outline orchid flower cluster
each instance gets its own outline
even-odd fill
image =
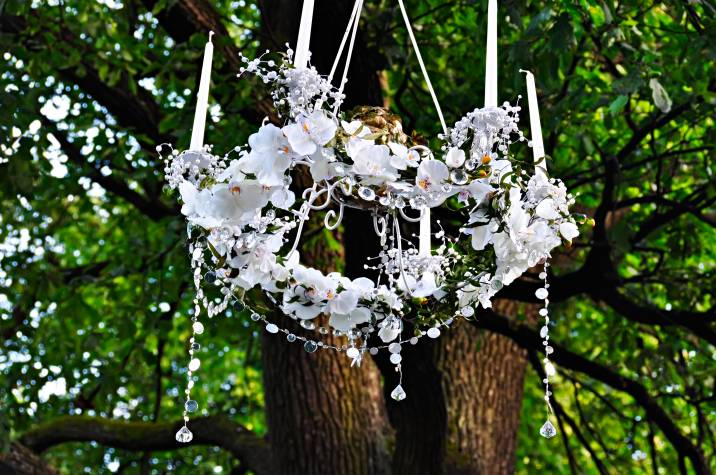
[[[445,196],[454,198],[465,214],[466,219],[460,230],[470,237],[471,249],[462,250],[471,256],[461,268],[461,275],[448,275],[437,285],[440,289],[434,296],[442,296],[444,292],[454,291],[459,315],[465,308],[479,304],[486,308],[491,307],[491,299],[503,286],[508,285],[530,268],[549,259],[551,250],[564,242],[568,243],[578,235],[576,220],[568,211],[574,200],[560,180],[548,179],[543,169],[537,168],[534,176],[529,177],[522,164],[510,155],[510,147],[516,139],[526,141],[518,127],[520,106],[506,103],[499,107],[478,108],[467,114],[442,136],[444,157],[428,179],[431,186],[438,186]],[[432,207],[443,203],[437,200],[426,204]]]

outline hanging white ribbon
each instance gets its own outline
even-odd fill
[[[338,90],[339,95],[343,93],[347,80],[347,76],[351,60],[361,13],[363,4],[363,0],[356,0],[352,14],[347,28],[340,46],[330,74],[328,80],[331,81],[344,47],[347,34],[350,30],[350,40],[343,71]],[[340,104],[338,101],[334,107],[334,114],[337,114]]]
[[[308,62],[311,32],[314,6],[314,0],[304,0],[303,5],[297,42],[294,60],[294,66],[297,68],[303,68],[307,67]]]
[[[350,18],[343,36],[337,53],[327,79],[329,83],[332,81],[337,68],[349,35],[351,34],[351,44],[355,41],[355,36],[352,32],[356,30],[354,27],[354,22],[356,22],[356,15],[359,19],[363,1],[361,0],[356,0],[354,3]],[[349,47],[349,53],[347,57],[346,64],[350,63],[352,48]]]
[[[429,77],[416,40],[413,31],[407,12],[404,5],[403,0],[398,0],[402,15],[414,50],[420,66],[423,75],[437,112],[444,134],[447,134],[447,128],[441,108]]]

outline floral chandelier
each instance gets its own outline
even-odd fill
[[[493,295],[531,268],[543,265],[539,278],[545,282],[535,295],[545,303],[539,313],[545,320],[540,332],[545,348],[545,402],[551,414],[549,379],[555,371],[550,361],[547,268],[551,250],[578,235],[577,219],[568,212],[574,200],[560,180],[548,178],[533,75],[526,72],[534,164],[520,161],[509,150],[514,141],[528,141],[518,127],[520,105],[497,105],[497,0],[489,0],[485,105],[468,113],[448,129],[421,56],[402,0],[397,0],[442,127],[439,152],[403,132],[399,118],[381,108],[359,107],[350,113],[340,110],[363,0],[357,0],[330,73],[324,77],[308,63],[313,0],[305,0],[295,55],[291,48],[283,55],[266,54],[256,59],[243,58],[242,74],[253,74],[267,84],[280,125],[266,121],[245,143],[220,156],[203,142],[213,51],[211,36],[206,46],[190,148],[181,152],[172,149],[166,158],[166,178],[171,189],[179,189],[187,228],[195,292],[183,426],[176,435],[177,442],[189,443],[193,436],[188,427],[189,414],[198,410],[198,403],[190,397],[200,365],[198,335],[203,334],[202,309],[209,319],[229,308],[246,312],[269,333],[283,335],[287,342],[301,344],[306,352],[335,351],[345,354],[349,365],[359,367],[365,355],[387,350],[402,383],[402,346],[418,344],[421,337],[437,338],[458,318],[473,319],[477,305],[489,309]],[[338,229],[347,206],[371,214],[381,250],[368,267],[379,277],[350,279],[337,272],[327,274],[301,264],[298,250],[304,226],[312,213],[324,212],[323,224],[328,231]],[[464,218],[459,230],[465,238],[450,237],[441,227],[433,234],[430,210],[449,204]],[[401,223],[420,223],[418,247],[401,235]],[[293,185],[292,175],[301,172],[312,177],[312,186],[300,191]],[[338,88],[331,85],[347,44],[347,54]],[[308,336],[298,335],[283,324],[288,318],[298,323]],[[548,439],[557,433],[549,418],[539,432]],[[399,382],[390,396],[398,402],[408,396]],[[323,342],[328,333],[341,338],[342,344]],[[414,325],[403,324],[407,314]]]

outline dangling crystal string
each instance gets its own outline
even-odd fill
[[[192,334],[189,340],[189,353],[190,359],[187,372],[187,385],[185,391],[185,398],[183,414],[183,418],[184,424],[176,434],[175,439],[181,443],[188,443],[193,439],[193,435],[188,428],[189,417],[189,413],[194,412],[199,408],[197,402],[191,399],[191,390],[194,386],[193,373],[200,367],[200,360],[194,357],[195,351],[199,349],[199,345],[196,341],[197,335],[202,334],[204,330],[204,326],[198,319],[201,309],[200,303],[203,296],[201,288],[201,273],[204,256],[204,250],[200,245],[190,244],[191,261],[191,265],[194,271],[193,275],[195,291],[195,296],[193,301],[194,307],[194,313],[191,319],[192,323]],[[191,239],[191,226],[186,229]]]
[[[550,360],[550,355],[554,350],[549,344],[549,301],[548,297],[549,293],[548,275],[549,261],[545,260],[543,270],[539,276],[543,281],[543,287],[536,291],[536,296],[540,299],[544,300],[544,307],[538,312],[544,319],[544,324],[540,330],[540,335],[543,340],[544,351],[545,355],[543,360],[545,372],[545,376],[543,380],[545,388],[545,394],[544,398],[547,410],[547,420],[540,429],[540,434],[546,438],[550,438],[556,435],[556,430],[549,419],[553,411],[550,400],[552,394],[550,388],[550,377],[555,374],[555,369]]]

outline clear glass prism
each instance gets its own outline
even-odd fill
[[[391,393],[391,397],[395,400],[397,401],[401,401],[405,399],[407,397],[406,393],[402,387],[402,385],[398,384]]]
[[[193,433],[185,426],[183,426],[176,434],[175,439],[176,437],[177,442],[182,443],[188,443],[192,441],[193,437]]]
[[[540,431],[540,435],[548,439],[554,437],[557,433],[556,429],[555,428],[552,423],[548,420],[541,426]]]

